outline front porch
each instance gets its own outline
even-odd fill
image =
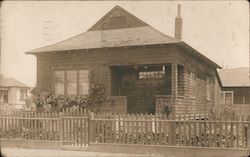
[[[134,65],[118,66],[114,66],[110,67],[111,71],[111,79],[112,97],[121,96],[127,99],[126,101],[126,113],[153,113],[151,114],[160,113],[165,113],[169,111],[170,108],[173,113],[175,109],[177,95],[184,95],[184,67],[176,63],[165,63],[167,64],[143,65]]]

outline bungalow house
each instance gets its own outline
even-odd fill
[[[1,109],[6,108],[15,110],[24,109],[26,104],[27,95],[30,88],[31,87],[29,87],[23,83],[13,78],[1,78],[0,81],[0,103]]]
[[[217,73],[216,69],[221,67],[181,40],[182,36],[182,26],[181,7],[179,4],[178,9],[178,14],[175,20],[175,38],[164,34],[125,10],[118,6],[115,7],[94,24],[88,31],[58,43],[26,52],[37,57],[37,82],[36,91],[41,92],[51,91],[57,95],[84,95],[89,93],[89,88],[90,84],[103,84],[106,96],[112,99],[113,103],[108,105],[104,105],[100,107],[102,111],[107,111],[123,113],[161,113],[171,109],[171,111],[178,114],[189,113],[206,113],[215,106],[216,97],[214,96],[216,91]]]
[[[249,115],[250,111],[250,87],[249,68],[236,68],[234,69],[222,69],[218,71],[222,84],[220,99],[220,106],[218,110],[222,111],[226,108],[230,108],[234,111],[239,114],[245,115]]]

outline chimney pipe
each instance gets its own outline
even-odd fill
[[[182,23],[183,23],[181,15],[181,6],[182,5],[178,4],[178,8],[177,15],[175,19],[175,38],[181,40],[182,40]]]

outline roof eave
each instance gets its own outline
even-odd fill
[[[197,56],[198,57],[201,59],[214,66],[215,68],[222,69],[222,67],[217,64],[213,61],[196,50],[184,42],[183,41],[178,44],[182,47],[195,53]]]
[[[105,49],[103,50],[118,48],[136,48],[141,47],[143,48],[153,46],[159,46],[172,45],[180,43],[181,42],[172,42],[170,43],[162,43],[152,44],[138,45],[122,46],[106,47],[91,48],[79,49],[73,49],[65,50],[49,51],[36,51],[38,52],[32,51],[34,52],[30,51],[24,53],[26,54],[35,55],[42,53],[51,53],[62,52],[66,52],[83,50],[87,51],[90,50]]]
[[[221,86],[224,88],[250,88],[250,85],[245,85],[247,86],[241,85],[243,86]]]

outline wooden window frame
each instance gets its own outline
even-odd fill
[[[206,83],[206,100],[208,101],[212,101],[213,91],[213,86],[211,85],[213,85],[212,81],[212,77],[211,76],[207,76]],[[209,91],[208,90],[208,85],[209,87]],[[208,98],[208,93],[209,93],[209,97]]]
[[[197,81],[197,77],[195,72],[190,72],[190,76],[188,77],[190,77],[189,82],[190,80],[190,96],[192,99],[196,99],[196,95]],[[194,80],[192,77],[192,73],[194,76]],[[192,91],[193,89],[193,93]]]
[[[221,91],[220,94],[223,94],[222,103],[224,105],[228,105],[230,104],[226,104],[226,95],[225,97],[226,93],[230,93],[232,96],[232,101],[231,105],[235,104],[234,103],[234,92],[232,91]],[[221,100],[221,97],[220,98]],[[221,104],[221,101],[220,102]]]
[[[18,89],[20,90],[20,100],[23,101],[27,99],[27,89],[23,88]],[[21,93],[23,92],[21,91],[25,91],[25,98],[23,98]]]
[[[1,88],[0,92],[3,93],[7,93],[7,100],[5,102],[4,99],[5,101],[4,96],[3,94],[3,103],[8,103],[8,97],[9,95],[8,90],[3,89],[3,91]]]
[[[81,70],[88,71],[88,84],[90,84],[90,75],[89,77],[90,70],[88,69],[54,69],[53,71],[52,80],[52,85],[54,95],[55,93],[55,71],[63,71],[64,73],[64,91],[63,93],[65,94],[59,94],[62,95],[69,95],[67,92],[67,71],[72,71],[70,70],[76,71],[76,95],[72,94],[70,95],[75,96],[79,96],[82,95],[84,96],[89,94],[89,88],[88,90],[88,94],[80,94],[80,89],[79,91],[80,87],[79,88],[80,83],[79,76],[80,76],[79,74]]]
[[[139,70],[138,73],[138,79],[141,80],[147,80],[158,79],[162,79],[166,76],[166,72],[165,70],[166,68],[164,64],[161,68],[160,66],[158,67],[156,68],[158,69],[149,69]],[[145,77],[140,77],[141,75],[139,74],[144,74]]]

